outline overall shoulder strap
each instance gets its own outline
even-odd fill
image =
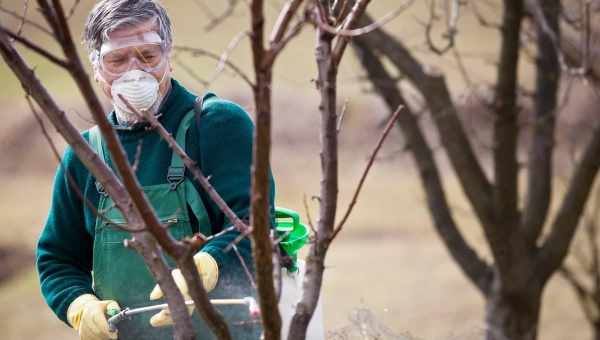
[[[100,158],[105,164],[109,164],[107,157],[107,153],[104,152],[104,150],[101,133],[98,126],[96,125],[89,130],[89,143],[93,150],[98,154]],[[101,183],[96,180],[95,184],[97,191],[103,195],[107,195]]]
[[[180,123],[176,132],[175,139],[177,143],[183,150],[187,152],[186,147],[186,143],[187,133],[196,116],[200,116],[202,105],[202,100],[199,96],[192,109],[186,113]],[[173,151],[170,165],[167,174],[167,180],[171,185],[173,190],[183,181],[185,172],[185,167],[182,159]]]
[[[101,133],[98,126],[96,125],[89,130],[89,143],[94,151],[99,155],[102,160],[106,163],[107,161],[104,151]]]
[[[168,173],[168,180],[174,189],[181,181],[185,187],[185,197],[188,204],[196,218],[199,230],[203,235],[208,236],[212,234],[210,220],[203,202],[194,184],[190,181],[184,179],[185,171],[185,167],[182,159],[173,152],[171,163]],[[176,142],[187,154],[186,143],[187,133],[191,126],[194,120],[198,128],[202,112],[203,97],[198,97],[194,104],[193,109],[186,113],[177,130],[175,137]]]

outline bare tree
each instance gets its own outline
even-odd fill
[[[592,339],[600,339],[600,246],[598,236],[599,229],[598,208],[598,190],[596,190],[596,194],[594,198],[595,204],[589,207],[582,221],[582,225],[579,233],[581,238],[575,241],[576,248],[572,252],[570,257],[572,261],[566,261],[560,269],[560,274],[569,284],[572,288],[591,328],[593,334]]]
[[[549,208],[552,197],[554,138],[558,109],[557,100],[561,71],[571,70],[562,62],[560,23],[561,5],[558,0],[544,1],[504,1],[500,29],[501,43],[498,59],[494,98],[489,107],[494,115],[492,145],[492,178],[488,178],[475,152],[441,70],[425,66],[400,40],[381,29],[355,38],[353,46],[374,87],[390,108],[406,103],[405,94],[398,86],[381,60],[385,58],[400,72],[421,95],[432,117],[443,147],[479,222],[494,260],[488,264],[463,237],[448,203],[437,164],[417,117],[407,109],[403,112],[398,123],[419,171],[434,225],[453,259],[486,300],[487,338],[491,340],[531,340],[537,337],[538,323],[542,292],[551,275],[559,269],[566,255],[600,165],[600,120],[596,120],[593,134],[581,152],[555,216],[550,220]],[[518,104],[519,80],[517,69],[521,55],[522,38],[526,33],[522,23],[529,19],[535,29],[535,42],[537,51],[534,119],[528,159],[526,193],[520,206],[518,175],[521,169],[517,156],[519,133],[523,128],[517,120],[520,109]],[[449,48],[430,48],[437,54],[452,49],[460,1],[446,1]],[[367,15],[360,21],[361,25],[369,25],[373,21]],[[583,49],[577,53],[576,60],[580,59]],[[590,75],[589,69],[581,74]]]

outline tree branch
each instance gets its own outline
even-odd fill
[[[68,65],[66,61],[61,59],[53,54],[47,50],[43,48],[26,38],[21,36],[14,33],[2,26],[0,26],[0,32],[1,32],[7,35],[11,38],[17,41],[22,44],[29,49],[37,53],[51,62],[65,69],[68,69]]]
[[[270,235],[271,229],[269,202],[269,172],[271,145],[271,100],[272,66],[264,63],[266,53],[264,45],[264,0],[251,0],[250,4],[251,18],[251,44],[256,87],[253,89],[256,109],[256,127],[254,136],[253,151],[251,211],[250,223],[253,229],[253,250],[257,279],[260,309],[267,312],[261,313],[265,340],[278,340],[281,336],[281,318],[278,307],[278,301],[273,278],[274,271],[273,258],[274,249]]]
[[[317,231],[314,242],[311,246],[306,261],[306,270],[302,298],[298,303],[289,328],[288,339],[293,340],[305,339],[308,326],[316,308],[320,295],[323,277],[325,256],[333,235],[337,205],[338,187],[338,168],[337,99],[337,64],[333,63],[332,42],[334,35],[318,28],[317,33],[316,59],[318,71],[317,89],[320,93],[321,101],[319,107],[321,118],[320,140],[321,144],[321,166],[322,176],[320,192],[320,201],[319,218],[317,222]]]
[[[28,19],[21,15],[2,6],[0,6],[0,12],[2,12],[6,14],[31,26],[51,37],[55,36],[51,32],[45,27],[35,22]]]
[[[332,242],[338,234],[342,229],[348,218],[353,208],[356,203],[362,187],[369,171],[374,162],[376,157],[384,142],[387,136],[398,119],[400,115],[403,108],[400,104],[396,110],[391,116],[374,149],[370,156],[366,167],[361,176],[350,203],[348,207],[341,220],[336,227],[331,238]]]
[[[538,23],[537,28],[538,39],[537,76],[536,86],[537,90],[535,99],[536,109],[536,114],[533,139],[529,153],[528,186],[525,206],[521,225],[524,230],[526,241],[534,247],[546,221],[552,194],[552,164],[554,145],[555,116],[557,112],[557,98],[560,76],[560,67],[557,52],[553,45],[552,39]],[[543,14],[554,33],[559,35],[559,22],[560,2],[556,0],[545,1],[543,8]]]
[[[582,282],[579,281],[571,270],[568,267],[564,266],[559,269],[559,274],[570,284],[574,291],[587,319],[589,323],[593,324],[597,322],[598,316],[598,312],[594,313],[594,303],[592,295],[585,287]]]
[[[371,49],[380,52],[388,58],[392,64],[398,68],[424,96],[433,116],[438,131],[451,163],[465,193],[477,216],[484,226],[491,224],[493,220],[492,205],[492,187],[485,175],[481,166],[476,157],[459,118],[442,74],[434,70],[426,68],[417,60],[413,56],[403,44],[380,28],[368,34],[366,42]],[[374,21],[366,14],[359,21],[360,25],[368,25]]]
[[[232,339],[229,329],[225,320],[221,314],[214,308],[209,298],[192,257],[191,251],[187,256],[182,257],[177,260],[177,265],[181,272],[188,286],[190,295],[202,318],[207,321],[207,324],[218,339]],[[193,249],[192,244],[188,244],[188,249]]]
[[[291,21],[294,16],[297,12],[304,0],[288,0],[284,5],[273,28],[269,41],[270,46],[273,46],[279,44],[285,36]]]
[[[236,65],[227,59],[223,59],[223,56],[222,56],[201,48],[196,48],[184,46],[173,46],[175,51],[187,52],[192,54],[192,56],[205,56],[212,59],[216,60],[230,68],[233,72],[240,76],[252,89],[256,86],[245,73]]]
[[[508,241],[513,231],[518,230],[519,223],[518,200],[518,184],[517,179],[519,167],[517,161],[518,112],[517,103],[517,67],[519,59],[520,37],[520,31],[523,14],[523,5],[522,0],[505,2],[502,22],[500,56],[500,63],[497,70],[497,82],[494,103],[496,116],[494,124],[493,140],[494,146],[493,154],[495,183],[493,192],[494,212],[495,221],[486,228],[486,237],[491,247],[501,271],[507,270],[511,267],[510,253],[505,249],[510,245]]]
[[[340,37],[345,37],[349,38],[358,36],[366,34],[373,31],[378,28],[382,27],[396,18],[403,12],[413,4],[414,0],[406,0],[402,5],[395,10],[387,14],[377,21],[363,27],[353,29],[349,29],[337,28],[326,23],[322,22],[318,20],[313,20],[313,23],[323,30]]]
[[[578,163],[573,173],[561,205],[553,222],[550,233],[540,249],[537,267],[543,277],[548,277],[558,269],[567,253],[583,210],[585,204],[592,188],[600,165],[600,123],[597,123],[591,139],[585,148],[581,158]]]
[[[430,16],[428,21],[425,25],[425,33],[427,45],[431,51],[440,56],[444,54],[455,47],[455,39],[457,32],[457,27],[459,15],[459,5],[458,0],[447,0],[445,4],[451,3],[450,8],[448,8],[446,14],[448,18],[448,28],[443,37],[447,40],[447,44],[441,48],[436,46],[432,39],[431,34],[437,16],[435,13],[435,2],[430,4]]]
[[[358,19],[365,14],[366,8],[370,2],[370,0],[358,0],[353,7],[341,26],[341,30],[345,31],[353,28],[358,25]],[[348,37],[343,36],[339,36],[338,40],[332,50],[332,63],[337,66],[340,62],[343,56],[345,50],[350,40]]]
[[[396,85],[396,81],[385,69],[382,63],[373,52],[373,48],[369,44],[370,38],[366,36],[355,38],[353,46],[359,60],[367,72],[368,76],[375,88],[390,109],[399,105],[404,106],[397,124],[404,135],[407,147],[411,153],[419,171],[421,181],[426,194],[428,207],[432,217],[434,227],[452,257],[466,276],[478,289],[485,296],[488,292],[492,277],[492,270],[465,241],[458,228],[452,215],[443,187],[442,180],[431,149],[427,141],[415,115],[406,104],[404,97]]]
[[[191,172],[193,177],[200,185],[219,208],[230,222],[234,225],[236,229],[242,233],[246,233],[249,227],[236,215],[210,183],[208,178],[203,173],[193,160],[186,154],[184,150],[168,132],[153,114],[147,113],[139,113],[135,108],[131,107],[134,112],[138,112],[139,116],[149,122],[151,127],[156,130],[161,137],[168,145],[172,151],[182,159],[185,166]],[[202,107],[199,107],[200,102],[198,100],[193,107],[199,115]],[[120,99],[127,103],[126,99],[121,96]]]

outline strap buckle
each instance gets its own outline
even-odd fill
[[[167,174],[167,181],[170,185],[171,190],[175,190],[180,183],[183,182],[184,178],[185,171],[185,167],[169,167]]]
[[[108,196],[108,195],[105,190],[103,185],[98,181],[96,181],[95,184],[97,190],[99,194],[103,195],[104,196]]]

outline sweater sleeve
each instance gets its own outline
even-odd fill
[[[240,218],[247,221],[250,214],[251,174],[253,133],[254,127],[249,115],[239,105],[220,99],[211,98],[206,105],[205,112],[200,122],[200,152],[202,169],[205,175],[210,177],[210,182],[232,210]],[[240,233],[236,230],[213,239],[206,244],[202,250],[212,255],[218,263],[220,275],[219,286],[223,281],[240,280],[240,275],[244,275],[240,261],[234,251],[224,252],[224,248],[228,246]],[[203,199],[211,222],[213,234],[218,232],[231,225],[218,206],[202,191]],[[252,269],[252,262],[251,241],[247,238],[238,243],[237,248],[248,267]],[[274,225],[274,183],[271,171],[269,171],[270,183],[270,191],[269,195],[271,216],[271,225]]]
[[[92,264],[92,236],[85,230],[82,201],[76,190],[83,192],[84,176],[77,176],[77,168],[80,174],[83,168],[70,146],[65,152],[62,163],[58,168],[54,180],[51,205],[47,220],[37,245],[37,264],[42,294],[50,307],[59,318],[67,324],[66,311],[73,300],[82,294],[93,293],[91,272]],[[75,190],[74,186],[79,186]]]

